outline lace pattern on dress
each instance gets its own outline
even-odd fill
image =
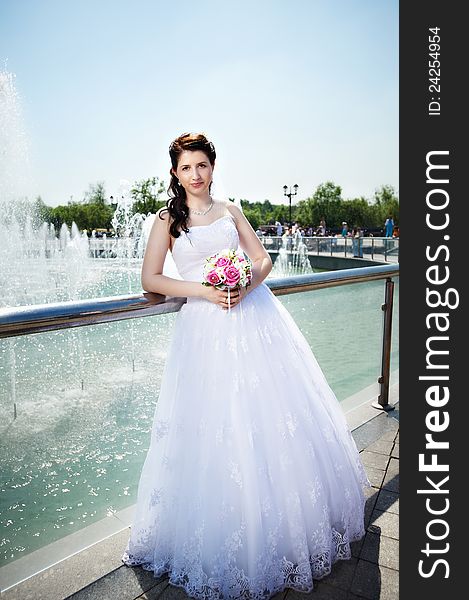
[[[339,560],[347,560],[351,558],[351,543],[362,538],[365,533],[363,523],[353,530],[340,532],[331,527],[329,538],[319,529],[313,533],[312,539],[321,540],[321,544],[313,555],[304,554],[302,562],[293,562],[286,557],[279,555],[276,548],[278,535],[274,530],[269,533],[270,546],[267,553],[258,557],[254,577],[248,576],[243,570],[236,566],[235,558],[238,551],[242,550],[244,529],[234,532],[226,541],[218,560],[213,566],[211,575],[200,569],[199,553],[203,530],[196,531],[192,540],[187,543],[184,555],[176,561],[170,552],[160,558],[157,562],[126,550],[122,559],[127,566],[141,566],[144,570],[153,571],[155,578],[167,574],[169,583],[183,588],[189,596],[202,600],[208,598],[220,600],[267,600],[275,594],[287,588],[302,592],[311,592],[315,586],[313,580],[319,580],[331,573],[332,565]],[[142,538],[144,548],[148,538]]]

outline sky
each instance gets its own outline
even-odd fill
[[[123,179],[132,183],[155,175],[169,184],[169,143],[183,132],[204,132],[215,145],[217,156],[215,171],[220,190],[229,198],[289,203],[283,195],[283,186],[299,186],[294,202],[311,196],[319,184],[330,180],[342,187],[343,198],[364,197],[370,199],[381,185],[392,185],[398,193],[398,0],[197,0],[162,1],[158,0],[0,0],[0,67],[14,74],[27,139],[28,155],[24,170],[25,190],[33,197],[40,195],[49,207],[83,199],[90,185],[103,180],[107,195],[116,195]]]

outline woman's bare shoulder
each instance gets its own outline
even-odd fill
[[[239,208],[233,201],[229,200],[225,200],[224,202],[225,206],[225,210],[232,216],[236,223],[237,222],[238,222],[240,217],[242,213]]]
[[[168,207],[164,206],[162,207],[156,211],[156,217],[169,223],[170,216]]]

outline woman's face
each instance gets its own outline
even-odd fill
[[[181,184],[185,189],[187,193],[194,195],[202,196],[209,192],[209,186],[212,180],[213,169],[207,156],[203,151],[197,150],[194,151],[186,150],[179,157],[178,166],[176,171],[173,170],[173,174],[178,178]]]

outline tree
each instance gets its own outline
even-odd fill
[[[50,209],[50,220],[58,231],[64,222],[70,227],[74,221],[80,230],[86,229],[90,230],[100,228],[110,228],[113,214],[113,209],[108,205],[104,205],[100,203],[89,203],[69,202],[66,206],[60,205]]]
[[[319,185],[313,195],[313,196],[299,202],[296,207],[296,221],[302,226],[306,227],[319,225],[321,219],[324,217],[328,227],[337,227],[343,219],[344,209],[343,211],[342,188],[330,181],[328,181]]]
[[[370,207],[366,200],[362,197],[349,200],[343,201],[343,211],[344,219],[349,225],[349,227],[370,227],[370,215],[371,214]]]
[[[163,181],[159,181],[158,177],[152,177],[134,183],[130,193],[134,200],[133,209],[135,213],[145,214],[146,215],[150,213],[155,214],[160,207],[165,205],[165,202],[159,197],[165,193],[166,187]]]
[[[35,221],[37,225],[39,225],[44,222],[50,222],[51,208],[46,205],[42,199],[40,195],[38,195],[33,203],[33,212]]]
[[[374,197],[374,201],[378,206],[392,202],[396,199],[396,195],[393,186],[389,185],[382,185],[381,187],[375,190]]]
[[[330,181],[327,181],[317,187],[313,197],[317,204],[317,210],[313,224],[319,223],[320,219],[324,217],[328,226],[338,227],[344,218],[343,219],[342,200],[342,188]]]
[[[95,184],[90,184],[87,192],[85,192],[85,202],[89,204],[93,204],[106,205],[106,196],[104,182],[100,181]]]
[[[393,215],[394,223],[398,225],[399,219],[399,201],[396,193],[393,187],[389,185],[383,185],[375,191],[374,200],[376,208],[375,213],[375,219],[379,222],[379,226],[383,226],[386,219],[389,215]]]
[[[261,212],[258,207],[252,208],[247,207],[243,209],[244,215],[249,222],[252,228],[255,230],[262,224],[262,216]]]

